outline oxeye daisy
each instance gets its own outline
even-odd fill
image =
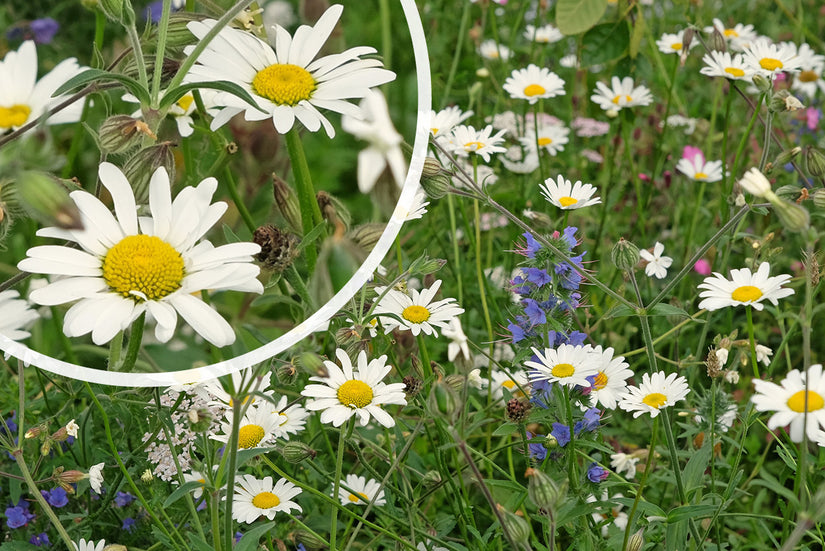
[[[193,482],[197,482],[201,485],[193,489],[192,492],[193,497],[196,501],[200,499],[207,482],[205,476],[200,472],[196,470],[190,470],[192,471],[183,473],[184,483]],[[173,480],[173,484],[177,484],[177,480]]]
[[[503,137],[507,130],[501,130],[493,135],[493,128],[490,124],[477,131],[473,126],[464,125],[460,125],[453,128],[449,138],[449,142],[453,153],[461,157],[467,157],[471,153],[478,155],[486,162],[489,162],[492,154],[505,152],[508,150],[501,145],[504,141]]]
[[[741,80],[750,81],[754,71],[744,60],[742,54],[736,54],[732,56],[729,52],[716,51],[712,51],[703,56],[702,60],[706,66],[700,69],[700,73],[712,77],[722,77],[731,80]]]
[[[539,381],[546,381],[552,383],[557,383],[567,386],[576,386],[591,387],[588,377],[597,375],[599,370],[599,362],[592,356],[589,348],[584,346],[577,346],[562,344],[556,349],[546,348],[543,353],[535,348],[531,348],[539,361],[526,361],[525,366],[533,368],[529,373],[530,380],[534,382]]]
[[[377,480],[371,479],[367,480],[365,477],[352,474],[348,474],[345,479],[340,482],[338,493],[338,497],[343,505],[366,505],[371,502],[374,506],[381,506],[386,504],[384,492],[380,484]]]
[[[239,424],[237,443],[238,449],[264,448],[273,443],[274,433],[279,427],[281,420],[279,413],[275,411],[269,401],[258,405],[249,406]],[[221,433],[209,436],[215,440],[225,443],[229,442],[233,426],[233,410],[227,410],[224,418],[220,424]]]
[[[681,30],[676,33],[665,33],[655,42],[660,52],[667,54],[681,54],[684,49],[684,30]],[[688,47],[689,49],[696,46],[698,42],[692,41]]]
[[[614,356],[614,348],[603,349],[600,345],[591,350],[591,357],[597,361],[598,372],[591,377],[590,407],[596,407],[597,402],[607,409],[615,409],[621,396],[625,393],[627,386],[626,380],[634,375],[633,371],[629,369],[629,365],[622,356]]]
[[[540,68],[534,64],[530,64],[527,68],[514,70],[504,83],[503,88],[509,93],[511,98],[527,100],[530,105],[535,104],[539,99],[550,98],[565,94],[564,81],[556,74],[546,68]]]
[[[807,390],[806,386],[806,374],[795,369],[789,372],[780,385],[759,379],[754,379],[755,395],[751,398],[757,411],[771,411],[775,412],[768,421],[768,429],[774,429],[790,425],[789,434],[793,442],[802,442],[803,432],[807,432],[809,440],[817,440],[819,431],[825,428],[825,380],[820,363],[809,367],[807,374]],[[807,425],[805,420],[807,408]]]
[[[36,235],[76,242],[80,249],[49,245],[29,248],[27,258],[18,263],[18,268],[26,272],[66,276],[30,293],[29,297],[34,303],[50,306],[77,301],[67,312],[63,324],[64,333],[71,338],[91,333],[94,344],[105,344],[144,313],[156,321],[155,336],[161,343],[169,341],[175,330],[178,314],[205,339],[216,346],[225,346],[235,341],[235,332],[219,313],[194,295],[203,290],[234,290],[261,293],[264,286],[256,279],[260,269],[253,263],[252,255],[260,251],[259,244],[239,242],[216,247],[202,238],[227,209],[226,202],[210,203],[218,185],[214,178],[207,178],[196,187],[185,187],[172,202],[168,173],[161,167],[153,173],[149,187],[149,205],[152,217],[138,217],[134,194],[124,174],[111,163],[101,163],[99,170],[100,182],[111,193],[116,216],[100,201],[88,192],[78,190],[70,194],[81,214],[84,230],[40,229]]]
[[[564,150],[564,145],[568,143],[569,129],[562,125],[554,124],[542,125],[537,129],[532,126],[528,126],[525,131],[525,136],[518,138],[522,145],[528,152],[528,154],[534,154],[540,149],[542,149],[551,155],[556,156],[559,152]]]
[[[101,540],[96,543],[92,540],[86,541],[85,539],[81,538],[78,543],[72,542],[76,551],[102,551],[106,545],[105,540]]]
[[[282,438],[289,441],[289,434],[297,434],[303,430],[305,426],[308,413],[300,404],[294,404],[287,407],[288,401],[287,396],[282,396],[273,409],[273,413],[277,416],[277,425],[273,428],[272,433],[275,438]]]
[[[705,182],[716,182],[722,179],[723,175],[722,170],[722,160],[710,161],[705,161],[704,157],[701,153],[697,153],[691,158],[682,158],[677,162],[676,169],[683,174],[689,177],[691,180]]]
[[[526,372],[522,370],[513,370],[509,372],[497,369],[493,369],[490,373],[490,382],[485,378],[481,378],[480,389],[485,390],[489,383],[492,383],[491,397],[495,401],[500,401],[504,399],[504,390],[507,390],[512,396],[519,397],[523,396],[522,390],[529,392],[529,378]]]
[[[18,128],[39,118],[46,112],[69,98],[68,94],[52,97],[54,92],[62,85],[82,71],[75,58],[70,58],[62,61],[38,81],[36,77],[38,64],[35,42],[26,40],[17,51],[9,51],[0,63],[0,102],[0,133]],[[80,118],[84,101],[78,101],[48,118],[46,125],[77,122]]]
[[[543,197],[550,203],[563,210],[570,210],[582,208],[601,203],[601,199],[593,196],[597,189],[590,184],[584,184],[580,181],[576,181],[575,184],[559,175],[555,181],[551,178],[546,179],[540,186]]]
[[[639,250],[641,258],[647,262],[645,269],[645,274],[649,277],[655,277],[658,279],[664,279],[667,275],[667,269],[672,265],[673,259],[668,256],[663,256],[664,246],[661,242],[656,242],[652,253],[646,249]]]
[[[430,128],[431,136],[436,139],[448,136],[454,127],[458,125],[473,115],[473,110],[464,112],[457,106],[449,106],[437,112],[431,109]]]
[[[279,479],[274,485],[272,477],[268,476],[261,480],[257,479],[252,475],[247,474],[237,480],[234,490],[232,517],[239,522],[251,523],[263,516],[272,521],[278,512],[284,512],[289,513],[293,510],[302,511],[301,506],[290,500],[301,493],[301,489],[284,479]]]
[[[237,394],[244,392],[241,402],[243,404],[258,404],[263,399],[253,393],[271,395],[273,390],[270,390],[272,372],[267,372],[254,380],[250,379],[255,375],[252,369],[231,373],[231,388]],[[212,380],[204,383],[203,388],[207,396],[215,399],[210,401],[208,405],[214,405],[226,409],[233,409],[233,396],[225,390],[218,380]]]
[[[505,45],[496,43],[494,39],[489,39],[482,42],[479,46],[479,53],[484,59],[506,61],[511,57],[511,50]]]
[[[558,42],[564,38],[564,34],[556,27],[550,24],[545,25],[538,27],[529,24],[525,26],[524,37],[537,43],[548,44]]]
[[[780,299],[794,294],[794,290],[781,286],[791,281],[791,276],[786,274],[770,277],[770,263],[762,262],[755,274],[749,268],[735,269],[731,270],[731,280],[726,279],[721,273],[716,272],[710,277],[706,278],[698,287],[703,290],[699,295],[703,300],[699,303],[698,308],[711,311],[730,306],[749,305],[758,311],[763,309],[762,301],[769,300],[775,307]]]
[[[617,111],[623,108],[648,105],[652,102],[653,98],[649,90],[644,85],[634,86],[634,80],[630,77],[625,77],[621,79],[615,76],[611,78],[611,88],[601,82],[596,82],[596,90],[590,99],[596,103],[605,111]]]
[[[800,72],[795,76],[790,89],[801,92],[810,98],[814,98],[818,91],[825,93],[825,80],[823,80],[823,71],[825,71],[825,56],[814,53],[809,44],[803,43],[798,49],[797,54],[800,64]]]
[[[637,387],[628,387],[627,392],[619,400],[618,404],[621,409],[627,411],[633,411],[633,417],[637,418],[645,413],[649,413],[652,417],[656,417],[662,408],[672,406],[685,398],[690,391],[686,379],[674,373],[667,375],[662,371],[651,374],[643,373],[642,384]]]
[[[258,105],[250,105],[239,97],[226,93],[214,94],[214,104],[224,108],[211,124],[213,130],[220,127],[236,114],[244,111],[246,120],[262,120],[271,118],[277,131],[284,134],[293,128],[296,118],[308,130],[314,132],[323,127],[330,138],[335,134],[333,126],[319,108],[358,117],[358,108],[347,99],[363,98],[370,89],[394,80],[396,74],[383,68],[380,60],[360,58],[376,52],[372,47],[355,47],[341,53],[316,58],[342,15],[343,5],[333,5],[325,11],[313,27],[301,25],[292,37],[281,25],[275,25],[270,34],[274,43],[274,49],[250,33],[232,28],[224,28],[208,45],[186,77],[186,82],[230,81],[249,92]],[[201,40],[217,22],[211,20],[189,22],[187,28]],[[184,53],[191,54],[195,46],[188,46]]]
[[[322,410],[321,423],[332,423],[336,428],[356,414],[361,426],[365,426],[373,416],[384,427],[395,426],[395,420],[379,406],[391,404],[406,405],[403,383],[384,384],[382,380],[393,367],[386,364],[386,355],[368,362],[366,352],[362,350],[357,357],[357,370],[353,371],[353,365],[345,350],[338,348],[335,354],[342,367],[329,360],[323,361],[328,377],[311,377],[310,380],[322,383],[306,385],[301,394],[312,399],[306,403],[306,409],[312,411]]]
[[[799,71],[800,61],[796,54],[795,48],[785,44],[772,44],[766,38],[761,38],[756,40],[744,49],[744,59],[747,65],[757,73],[761,74],[768,77],[780,72],[794,72]]]
[[[433,301],[441,285],[441,280],[437,280],[431,287],[420,292],[414,289],[409,289],[409,294],[393,289],[388,290],[375,307],[374,314],[381,315],[380,320],[385,329],[385,333],[389,333],[396,329],[409,330],[416,336],[422,332],[427,335],[439,336],[435,328],[446,329],[452,319],[464,312],[464,309],[456,304],[455,299],[451,298]],[[375,291],[379,296],[384,293],[386,287],[376,287]],[[394,314],[397,318],[389,317],[385,314]]]
[[[18,298],[19,294],[16,290],[8,290],[0,292],[0,334],[12,340],[19,340],[29,337],[30,333],[23,329],[35,321],[39,316],[37,312],[31,309],[26,301]]]

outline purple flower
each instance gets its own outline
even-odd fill
[[[577,229],[576,227],[568,227],[563,230],[564,239],[568,244],[570,249],[574,248],[578,243],[578,241],[575,236]]]
[[[52,542],[50,542],[47,534],[45,532],[35,535],[30,538],[29,543],[39,547],[42,546],[50,546]]]
[[[48,17],[31,21],[29,26],[35,42],[39,44],[50,44],[60,27],[57,21],[52,18]]]
[[[535,460],[539,463],[543,462],[547,455],[548,451],[544,445],[540,443],[528,443],[528,451],[531,458]],[[527,430],[526,436],[527,435],[528,440],[538,437],[539,438],[543,438],[543,435],[538,434],[534,435]]]
[[[597,430],[600,425],[600,410],[597,408],[589,408],[584,414],[583,420],[576,423],[574,427],[575,434],[578,435],[583,430],[590,432]]]
[[[587,477],[591,482],[595,483],[599,483],[609,477],[609,472],[598,464],[594,462],[589,465],[587,472]]]
[[[552,282],[552,278],[547,272],[546,270],[538,268],[523,268],[522,271],[527,275],[527,280],[539,287]]]
[[[524,312],[527,316],[531,326],[546,324],[547,320],[544,310],[540,306],[538,302],[532,299],[528,298],[523,300],[523,304],[525,305]]]
[[[50,506],[57,508],[61,508],[65,506],[69,503],[66,491],[61,487],[57,487],[49,491],[41,490],[41,494]]]
[[[15,433],[18,429],[18,425],[16,423],[16,411],[13,411],[11,416],[5,420],[6,425],[11,433]]]
[[[122,492],[118,491],[114,500],[114,502],[117,507],[124,507],[128,505],[135,500],[135,496],[134,496],[128,492]]]
[[[534,258],[536,253],[541,249],[541,244],[533,237],[531,233],[527,232],[522,234],[525,238],[526,242],[525,246],[518,248],[516,252],[525,256],[528,258]]]
[[[122,530],[124,530],[131,533],[135,528],[135,523],[136,523],[134,519],[130,517],[127,517],[123,519],[122,526]]]
[[[508,321],[508,329],[512,336],[512,341],[514,344],[519,342],[525,338],[525,334],[523,329],[517,324],[509,320]]]
[[[36,516],[28,511],[29,503],[20,499],[16,505],[8,507],[5,511],[5,515],[7,519],[6,523],[9,528],[16,529],[27,525]]]
[[[569,426],[559,423],[554,422],[552,425],[551,435],[555,437],[559,445],[562,447],[566,446],[566,444],[570,442],[571,437],[570,430]]]
[[[241,539],[243,535],[241,532],[236,532],[236,533],[234,536],[234,543],[237,544]]]

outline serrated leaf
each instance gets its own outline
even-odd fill
[[[182,97],[193,90],[200,89],[213,89],[226,92],[238,97],[259,110],[260,107],[254,98],[245,90],[235,83],[227,81],[211,81],[209,82],[202,82],[185,84],[171,90],[167,90],[160,101],[160,108],[163,109],[175,103]]]
[[[257,527],[244,534],[238,544],[234,546],[233,551],[254,551],[257,547],[261,537],[276,526],[276,522],[272,521]]]
[[[630,42],[630,35],[627,24],[623,21],[616,23],[608,23],[597,25],[586,32],[582,39],[582,50],[581,61],[583,67],[589,67],[594,65],[603,64],[622,58],[627,54]]]
[[[138,81],[127,76],[98,69],[88,69],[70,79],[58,88],[51,96],[54,97],[64,94],[81,86],[95,81],[112,80],[121,84],[138,99],[141,104],[148,104],[150,100],[148,92],[142,87]]]
[[[191,491],[192,491],[198,488],[203,488],[203,484],[196,480],[187,482],[180,486],[170,494],[168,498],[164,501],[163,506],[164,508],[168,507]]]
[[[556,25],[563,34],[568,35],[574,35],[582,33],[588,30],[598,23],[605,12],[608,4],[608,0],[559,0],[556,6]]]

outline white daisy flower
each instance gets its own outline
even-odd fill
[[[636,464],[640,461],[641,457],[635,457],[635,456],[623,453],[611,454],[611,468],[618,474],[625,474],[627,478],[634,478],[636,471]]]
[[[591,383],[587,378],[591,376],[598,376],[600,361],[592,355],[590,347],[561,344],[557,349],[546,348],[543,353],[533,346],[532,351],[538,357],[538,362],[526,361],[525,365],[534,369],[529,374],[531,381],[545,381],[570,386],[590,387]]]
[[[564,81],[556,74],[546,68],[540,68],[534,64],[530,64],[527,68],[514,70],[504,83],[503,89],[509,93],[511,98],[527,100],[530,105],[535,104],[539,99],[550,98],[565,94]]]
[[[54,92],[62,85],[85,69],[79,66],[75,58],[70,58],[62,61],[50,72],[37,81],[37,71],[38,63],[35,42],[26,40],[17,51],[9,51],[0,63],[0,102],[0,134],[10,130],[15,130],[29,122],[37,120],[46,112],[69,98],[71,94],[65,94],[52,98]],[[77,122],[80,118],[84,101],[78,101],[45,120],[47,125]]]
[[[711,161],[705,161],[703,154],[696,154],[692,159],[682,158],[677,162],[676,169],[690,178],[691,180],[705,182],[716,182],[722,179],[723,175],[721,160]]]
[[[441,285],[441,280],[437,280],[431,287],[420,292],[414,289],[409,289],[409,294],[393,289],[388,290],[375,307],[374,313],[380,316],[380,321],[385,329],[385,335],[396,329],[403,330],[410,330],[415,337],[422,332],[427,335],[439,336],[435,328],[446,329],[452,319],[463,313],[464,309],[457,305],[454,298],[448,298],[437,301],[433,301]],[[376,287],[375,291],[379,296],[384,293],[387,287]],[[398,319],[385,316],[393,313]]]
[[[341,17],[344,6],[334,5],[325,11],[313,27],[303,25],[296,30],[294,37],[280,25],[275,25],[270,34],[274,43],[274,49],[250,33],[232,28],[224,28],[208,45],[186,77],[186,82],[205,82],[223,80],[235,83],[251,94],[258,106],[253,106],[236,96],[226,93],[217,93],[214,98],[215,106],[225,106],[210,126],[214,130],[224,125],[234,115],[244,111],[246,120],[262,120],[271,118],[277,131],[284,134],[293,128],[296,118],[308,130],[314,132],[323,127],[330,138],[335,134],[333,126],[319,108],[358,117],[358,108],[346,100],[365,97],[370,89],[394,80],[395,73],[381,68],[382,62],[376,59],[361,59],[361,56],[377,53],[373,47],[354,47],[342,53],[316,58]],[[212,20],[190,22],[186,27],[201,40],[217,22]],[[184,53],[191,54],[195,46],[188,46]]]
[[[254,393],[272,396],[273,392],[270,388],[272,372],[268,371],[253,381],[251,379],[254,375],[253,368],[231,373],[231,388],[236,393],[245,392],[241,403],[259,404],[262,398]],[[233,396],[224,389],[219,380],[215,379],[203,383],[203,390],[207,396],[214,398],[214,400],[208,400],[209,404],[225,409],[233,409]]]
[[[590,99],[596,103],[605,111],[617,111],[623,108],[648,105],[654,100],[649,90],[644,85],[634,86],[634,80],[630,77],[621,78],[614,76],[611,81],[611,88],[601,82],[596,82],[596,90]]]
[[[90,467],[89,470],[88,476],[91,488],[98,494],[100,494],[102,489],[103,478],[102,471],[105,464],[102,462],[97,464]]]
[[[767,425],[770,430],[790,425],[789,432],[792,442],[802,442],[803,432],[807,432],[809,440],[817,441],[821,429],[825,429],[825,376],[823,376],[821,364],[814,364],[808,369],[807,394],[805,373],[795,369],[789,372],[780,385],[759,379],[754,379],[755,395],[751,398],[757,411],[774,411]],[[804,419],[807,408],[807,425]]]
[[[250,524],[262,516],[272,521],[278,512],[284,512],[289,513],[293,510],[302,511],[301,506],[290,500],[301,493],[301,489],[284,479],[279,479],[273,486],[273,478],[268,476],[261,480],[257,479],[252,475],[247,474],[238,479],[234,488],[232,519]]]
[[[77,242],[79,249],[48,245],[29,248],[27,258],[18,263],[18,268],[26,272],[66,276],[30,293],[30,299],[37,304],[51,306],[79,300],[68,311],[64,319],[64,333],[71,338],[91,333],[94,344],[105,344],[144,313],[156,321],[155,336],[160,343],[169,341],[175,330],[178,314],[205,339],[216,346],[225,346],[235,341],[234,329],[214,309],[195,296],[201,290],[233,290],[262,293],[264,286],[256,279],[260,268],[254,264],[252,256],[261,250],[255,243],[234,243],[216,247],[206,240],[200,240],[227,209],[226,202],[210,203],[218,184],[214,178],[207,178],[196,187],[185,187],[172,202],[168,174],[162,166],[153,173],[149,186],[150,217],[138,217],[134,194],[123,173],[114,165],[103,162],[99,168],[100,181],[112,196],[116,218],[100,200],[80,189],[70,194],[81,213],[84,230],[40,229],[36,235]]]
[[[286,396],[282,396],[273,409],[273,413],[277,416],[277,426],[274,427],[272,432],[274,438],[281,438],[285,440],[289,440],[289,434],[297,434],[304,429],[309,414],[306,409],[299,404],[294,404],[288,407],[288,400]]]
[[[648,262],[645,268],[645,274],[649,277],[655,277],[660,280],[667,276],[667,269],[672,265],[673,259],[668,256],[662,256],[664,249],[664,245],[657,241],[654,246],[652,253],[646,249],[639,250],[641,258]]]
[[[656,417],[662,408],[672,406],[685,398],[690,391],[686,379],[674,373],[667,375],[662,371],[651,374],[643,373],[642,384],[637,387],[629,386],[626,394],[620,398],[619,407],[626,411],[633,411],[633,417],[637,418],[645,413],[649,413],[652,417]]]
[[[428,541],[427,543],[421,542],[418,543],[416,549],[419,551],[450,551],[447,548],[435,545]]]
[[[566,68],[576,68],[578,65],[578,58],[576,54],[568,54],[559,59],[559,65]]]
[[[187,137],[192,135],[194,131],[194,122],[192,115],[197,108],[193,93],[190,92],[185,94],[173,104],[169,107],[168,115],[174,118],[178,132],[181,137]],[[220,112],[220,109],[215,107],[212,102],[215,92],[209,89],[202,89],[200,93],[206,112],[213,117],[217,116]],[[131,94],[124,94],[121,99],[129,103],[139,103],[138,98]],[[138,118],[142,117],[142,110],[137,110],[130,115],[134,118]],[[165,95],[166,91],[164,89],[159,93],[161,98]]]
[[[526,138],[518,138],[528,144],[524,146],[510,146],[504,156],[499,157],[503,166],[509,171],[518,174],[529,174],[539,168],[540,164],[536,147],[529,148],[535,142],[535,138],[524,137]]]
[[[501,130],[493,135],[493,128],[490,124],[477,131],[473,126],[464,125],[460,125],[453,128],[449,138],[449,142],[453,153],[461,157],[467,157],[471,153],[478,155],[483,159],[485,163],[490,161],[490,154],[506,152],[506,148],[501,146],[504,141],[503,137],[507,130]]]
[[[462,328],[461,323],[458,317],[454,317],[450,321],[448,326],[442,329],[442,334],[451,340],[448,346],[448,359],[451,363],[460,355],[468,361],[472,359],[468,344],[468,339]]]
[[[86,541],[85,539],[81,538],[78,543],[72,542],[74,546],[76,551],[102,551],[106,545],[105,540],[101,540],[96,543],[92,540]]]
[[[491,398],[497,402],[504,399],[504,390],[506,390],[513,396],[519,397],[523,396],[522,389],[529,392],[528,385],[530,381],[527,372],[520,370],[513,370],[509,372],[497,369],[493,369],[490,373],[490,377],[492,384]],[[485,390],[490,382],[486,378],[482,378],[480,389]]]
[[[0,292],[0,334],[12,340],[18,340],[26,338],[30,336],[29,332],[23,329],[39,318],[39,314],[34,310],[30,308],[28,302],[18,298],[19,294],[16,290],[8,290]]]
[[[192,470],[187,473],[183,473],[184,483],[193,482],[197,482],[201,485],[195,488],[192,492],[193,498],[197,501],[202,497],[203,493],[206,483],[206,478],[200,471]],[[173,480],[173,484],[178,481]]]
[[[706,65],[700,69],[700,73],[712,77],[722,77],[731,80],[738,80],[751,81],[754,71],[744,60],[742,54],[736,54],[732,56],[729,52],[716,51],[712,51],[703,56],[702,62]]]
[[[409,208],[408,214],[404,218],[404,222],[406,222],[417,219],[421,219],[428,211],[426,207],[430,204],[426,193],[423,189],[419,188],[413,198],[412,203]]]
[[[401,148],[403,137],[395,129],[390,117],[386,100],[381,92],[376,90],[369,90],[359,106],[360,111],[357,115],[343,114],[341,121],[342,129],[360,139],[369,142],[369,146],[358,154],[357,178],[359,190],[363,193],[368,193],[374,186],[383,172],[388,166],[397,186],[402,187],[406,178],[406,163]]]
[[[684,134],[687,135],[692,135],[695,131],[698,119],[690,117],[686,117],[678,114],[668,116],[667,121],[668,127],[685,127]],[[664,126],[664,122],[660,122],[658,127],[663,128]]]
[[[627,387],[627,379],[633,376],[633,371],[629,369],[629,365],[622,356],[614,356],[614,348],[602,349],[601,344],[591,350],[592,357],[598,361],[597,370],[592,382],[590,395],[590,407],[595,407],[597,402],[607,409],[615,409],[620,398],[624,393]]]
[[[684,47],[684,36],[685,30],[681,30],[676,33],[664,33],[656,42],[659,51],[665,54],[682,54]],[[691,49],[699,43],[693,40],[688,48]]]
[[[551,178],[546,179],[540,186],[543,196],[548,202],[563,210],[569,210],[578,209],[601,203],[601,198],[592,196],[597,190],[592,184],[584,184],[580,181],[576,181],[575,184],[559,175],[555,181]]]
[[[510,49],[505,45],[496,43],[496,41],[492,39],[487,39],[480,44],[478,52],[484,59],[500,61],[506,61],[510,58],[512,53]]]
[[[724,25],[720,19],[713,18],[713,26],[705,27],[704,31],[708,33],[712,33],[715,27],[730,45],[733,50],[738,51],[743,50],[745,46],[749,45],[758,36],[751,24],[745,25],[738,23],[731,27]]]
[[[725,434],[731,427],[736,418],[738,410],[736,404],[731,404],[725,411],[718,415],[716,423],[716,428]],[[694,420],[698,423],[702,423],[705,418],[701,415],[695,415]]]
[[[373,416],[384,427],[392,427],[396,424],[394,418],[379,406],[392,404],[406,405],[403,383],[384,384],[381,380],[391,371],[392,366],[386,364],[386,355],[368,362],[366,352],[362,350],[357,357],[357,370],[353,372],[353,365],[345,350],[338,348],[335,354],[342,367],[329,360],[323,361],[328,373],[328,377],[313,377],[309,379],[323,384],[308,384],[300,394],[313,399],[306,403],[306,409],[312,411],[322,410],[321,423],[331,423],[337,428],[354,415],[357,415],[361,426],[365,426]]]
[[[343,505],[366,505],[371,502],[375,506],[382,506],[386,504],[385,494],[380,484],[377,480],[371,479],[367,480],[365,477],[352,474],[348,474],[345,479],[340,482],[338,496]]]
[[[539,43],[546,44],[554,43],[562,40],[564,36],[559,29],[552,25],[548,24],[538,27],[527,24],[523,34],[526,39]]]
[[[698,295],[703,299],[697,307],[711,311],[730,306],[750,305],[757,310],[763,310],[762,301],[769,300],[775,307],[780,299],[794,294],[794,290],[781,287],[791,280],[791,276],[786,274],[770,277],[770,264],[764,261],[759,267],[756,273],[751,273],[750,269],[746,268],[731,270],[731,280],[726,279],[721,273],[716,272],[711,276],[706,278],[698,287],[705,290]]]
[[[825,56],[815,53],[808,44],[804,43],[799,46],[797,54],[800,65],[800,71],[795,77],[791,85],[791,89],[805,94],[809,98],[814,98],[818,91],[825,94],[825,80],[823,80],[823,71],[825,71]]]
[[[281,417],[269,402],[249,406],[239,424],[237,442],[238,450],[245,449],[264,448],[272,445],[275,437],[274,432],[280,427]],[[234,415],[232,410],[227,410],[223,419],[220,424],[220,434],[210,434],[211,439],[227,444],[231,437]]]
[[[443,138],[449,135],[454,127],[458,125],[470,117],[474,114],[472,110],[463,113],[458,106],[450,106],[437,112],[431,109],[430,131],[433,138]]]
[[[532,125],[528,125],[525,131],[525,136],[519,137],[519,141],[528,152],[528,157],[538,151],[538,149],[542,149],[551,155],[556,156],[559,152],[564,150],[564,146],[569,140],[568,136],[570,131],[566,126],[551,124],[549,125],[542,125],[536,130]]]
[[[747,65],[758,74],[768,77],[780,72],[798,72],[800,65],[800,61],[793,48],[785,44],[779,45],[770,43],[766,38],[759,38],[744,49],[744,59]]]

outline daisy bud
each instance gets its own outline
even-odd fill
[[[638,263],[641,257],[638,247],[630,241],[620,238],[619,242],[615,244],[611,252],[611,259],[616,267],[623,271],[631,271]]]
[[[283,363],[276,368],[275,371],[276,378],[280,384],[288,386],[292,385],[294,383],[298,373],[296,366],[292,363]]]
[[[550,434],[548,434],[545,439],[545,444],[544,442],[545,447],[549,449],[553,449],[559,446],[558,440],[554,435]]]
[[[300,254],[298,249],[299,239],[293,234],[284,232],[270,224],[256,229],[253,235],[253,242],[261,246],[261,252],[253,257],[262,264],[264,269],[277,273],[281,273],[289,267]]]
[[[524,518],[505,509],[501,506],[497,504],[497,508],[501,514],[504,526],[507,530],[515,543],[522,547],[526,546],[530,533],[530,528],[527,522]]]
[[[680,66],[684,66],[686,60],[688,56],[691,44],[693,40],[696,31],[692,28],[688,28],[683,34],[681,53],[680,60]]]
[[[56,226],[62,229],[83,229],[80,214],[74,201],[72,201],[65,187],[49,174],[37,171],[26,171],[19,174],[17,180],[16,190],[22,204],[30,215],[37,220],[47,226]]]
[[[489,77],[490,76],[490,72],[486,67],[482,67],[476,70],[476,76],[479,78],[485,79]]]
[[[175,179],[175,166],[172,148],[173,144],[170,140],[141,149],[123,165],[123,172],[133,189],[136,203],[141,204],[147,202],[148,198],[149,184],[152,176],[158,168],[164,167],[169,175],[169,181],[173,183]]]
[[[414,260],[409,267],[409,271],[411,275],[424,275],[424,276],[432,274],[438,271],[447,263],[445,259],[430,258],[428,255],[422,255]]]
[[[427,157],[425,160],[420,181],[421,185],[428,197],[435,199],[440,199],[446,195],[451,186],[450,174],[446,171],[438,160],[432,157]]]
[[[106,545],[103,549],[103,551],[128,551],[128,548],[126,546],[119,544],[109,544],[111,545]]]
[[[813,202],[816,207],[820,209],[825,209],[825,189],[818,189],[812,194]]]
[[[771,98],[769,104],[769,108],[771,111],[776,113],[788,111],[795,111],[803,108],[804,106],[795,96],[791,95],[788,91],[783,89],[775,93]]]
[[[565,484],[559,485],[548,475],[542,471],[532,468],[528,468],[524,475],[528,478],[528,496],[531,501],[544,514],[554,512],[563,499],[566,492]]]
[[[101,150],[109,154],[118,154],[126,152],[140,146],[145,136],[155,141],[157,137],[145,122],[127,115],[115,115],[106,119],[98,129],[98,140]]]
[[[193,43],[197,40],[192,33],[188,30],[187,26],[189,22],[202,20],[205,16],[191,12],[182,11],[169,14],[169,21],[167,30],[166,41],[167,46],[176,47],[183,47]],[[148,41],[157,40],[157,33],[158,27],[154,24],[151,28]]]
[[[808,146],[806,149],[806,153],[805,158],[807,171],[812,177],[822,178],[825,174],[825,152],[814,146]]]
[[[739,181],[740,187],[751,194],[757,197],[766,197],[773,194],[770,183],[758,168],[752,167]]]
[[[766,93],[772,90],[772,84],[770,80],[763,76],[759,74],[754,74],[752,78],[753,83],[761,93]]]
[[[644,545],[644,539],[643,535],[644,531],[644,528],[641,528],[633,534],[632,534],[628,541],[627,551],[641,551]]]
[[[323,377],[327,377],[326,369],[323,365],[323,359],[317,354],[313,352],[303,352],[293,360],[296,366],[307,372],[318,375]]]
[[[144,483],[148,483],[152,481],[154,477],[152,473],[149,469],[145,469],[140,478]]]
[[[290,226],[295,233],[303,234],[302,220],[300,211],[299,200],[293,189],[283,180],[273,172],[273,193],[276,204],[280,213]]]
[[[351,229],[347,232],[346,237],[358,244],[364,251],[371,251],[374,247],[386,228],[386,224],[382,223],[366,223]]]
[[[318,453],[313,449],[302,442],[294,441],[288,441],[283,446],[281,452],[287,462],[293,464],[297,464],[302,462],[307,459],[314,459]]]
[[[808,228],[810,224],[810,216],[808,211],[800,205],[775,197],[773,200],[769,199],[783,226],[788,230],[794,232],[800,232]]]

